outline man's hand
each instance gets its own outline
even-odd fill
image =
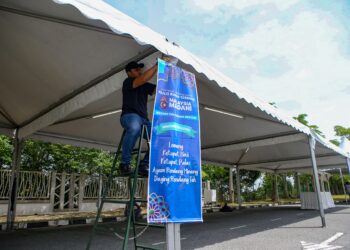
[[[162,54],[162,57],[161,58],[163,61],[170,62],[172,58],[169,56]]]
[[[178,59],[172,56],[166,55],[163,54],[162,56],[162,60],[163,60],[169,63],[176,65],[178,61]]]
[[[141,76],[138,77],[133,80],[133,88],[136,88],[144,84],[150,80],[155,74],[157,71],[157,64],[156,64],[144,72]]]
[[[134,79],[133,84],[133,88],[137,88],[137,87],[141,86],[147,82],[154,76],[157,71],[157,64],[151,67],[151,68],[147,70],[140,76]],[[167,62],[172,62],[174,59],[174,57],[163,54],[162,53],[161,59]]]

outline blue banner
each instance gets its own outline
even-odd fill
[[[147,217],[149,223],[169,223],[202,222],[201,191],[201,165],[199,109],[195,77],[195,75],[165,61],[158,60],[157,90],[154,105],[153,121],[152,126],[150,160],[150,170],[148,192],[148,202]]]

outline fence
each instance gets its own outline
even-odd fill
[[[42,172],[33,171],[19,171],[18,178],[18,191],[17,196],[19,202],[24,201],[27,203],[34,202],[43,201],[51,203],[53,211],[72,210],[79,210],[84,202],[91,202],[98,201],[102,194],[102,190],[107,182],[107,177],[100,175],[88,175],[71,173]],[[129,199],[129,192],[128,177],[115,177],[107,194],[107,198],[122,199]],[[11,170],[0,170],[0,200],[3,203],[8,200],[11,175]],[[147,186],[146,179],[138,179],[136,198],[144,198],[147,190],[146,189]]]

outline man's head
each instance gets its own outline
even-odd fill
[[[128,76],[134,78],[141,76],[142,72],[142,67],[143,69],[144,65],[143,63],[138,63],[134,61],[132,61],[126,65],[125,70]]]

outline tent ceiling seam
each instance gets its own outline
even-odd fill
[[[249,150],[249,146],[246,150],[242,150],[242,152],[239,158],[235,164],[236,166],[239,165],[240,162],[243,158],[248,152]]]

